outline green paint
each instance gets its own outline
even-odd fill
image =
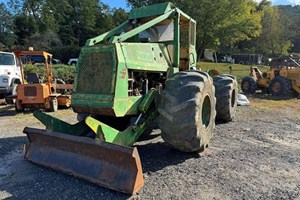
[[[70,124],[51,116],[39,111],[34,111],[33,115],[41,122],[45,125],[47,130],[51,130],[57,132],[73,135],[77,135],[78,136],[85,132],[89,129],[87,125],[86,125],[84,121],[79,122],[75,124]]]
[[[132,37],[153,26],[164,20],[168,18],[174,14],[172,11],[170,11],[166,13],[158,17],[157,17],[150,21],[135,28],[125,33],[118,36],[115,36],[110,39],[109,43],[123,42],[124,41],[127,39]]]
[[[144,97],[138,108],[140,112],[145,113],[146,113],[154,101],[155,98],[158,94],[159,93],[155,90],[153,89],[149,91]]]
[[[154,110],[152,110],[149,115],[141,125],[137,126],[136,127],[132,125],[123,131],[119,131],[95,119],[91,117],[86,118],[86,123],[99,137],[101,139],[106,142],[112,143],[125,146],[132,146],[137,140],[140,136],[148,127],[153,120],[158,116],[158,112]]]
[[[128,20],[126,21],[117,27],[113,29],[112,30],[98,36],[94,38],[92,38],[88,40],[87,41],[85,45],[86,46],[92,46],[101,42],[104,40],[105,40],[115,35],[115,34],[119,34],[130,24]]]
[[[174,4],[167,2],[165,3],[163,3],[149,6],[145,7],[138,8],[131,10],[131,12],[129,14],[129,19],[135,19],[147,17],[161,15],[165,13],[170,11],[171,9],[175,8]]]
[[[180,13],[178,12],[175,13],[174,24],[174,45],[173,43],[174,47],[174,60],[173,67],[177,67],[178,68],[180,64]]]
[[[97,114],[105,114],[117,117],[142,114],[142,123],[138,125],[129,125],[127,129],[121,132],[91,117],[86,118],[86,124],[102,139],[108,142],[127,146],[131,146],[145,130],[158,114],[153,104],[156,95],[158,95],[156,91],[150,90],[146,95],[132,96],[128,96],[129,72],[133,71],[138,72],[144,72],[167,73],[168,78],[179,71],[180,59],[180,25],[183,19],[185,23],[190,23],[189,34],[189,39],[190,43],[186,50],[189,54],[183,58],[190,60],[190,65],[195,65],[196,58],[195,39],[190,36],[195,35],[195,21],[177,8],[171,3],[163,3],[132,10],[129,15],[129,19],[119,26],[103,34],[88,40],[81,51],[76,69],[75,88],[72,97],[72,106],[76,112],[81,112]],[[158,26],[166,22],[169,24],[173,21],[174,28],[173,39],[166,41],[144,43],[143,38],[138,37],[140,33],[152,27]],[[77,135],[84,130],[86,130],[86,125],[82,122],[72,125],[47,115],[39,114],[35,115],[46,125],[48,129]],[[202,115],[207,116],[207,108],[204,107]],[[204,116],[204,126],[208,118]]]

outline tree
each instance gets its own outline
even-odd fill
[[[31,36],[38,31],[38,26],[34,18],[30,16],[23,15],[19,15],[14,18],[14,32],[18,37],[20,46],[21,45],[26,46],[28,39]]]
[[[126,19],[127,21],[128,15],[124,9],[120,8],[118,9],[114,9],[112,10],[114,22],[115,26],[117,26],[124,22]]]
[[[256,42],[257,48],[261,53],[269,55],[274,56],[278,54],[287,54],[289,49],[291,48],[291,42],[289,39],[288,32],[290,24],[290,20],[281,16],[280,15],[277,8],[271,7],[267,7],[263,9],[264,13],[262,20],[263,30],[262,28],[262,33]]]
[[[73,10],[73,8],[70,4],[68,0],[47,0],[43,7],[42,22],[44,27],[44,31],[49,31],[57,33],[63,44],[68,45],[72,45],[76,39],[74,36],[74,33],[71,22],[71,18]]]
[[[10,49],[10,48],[16,41],[16,36],[12,31],[12,27],[13,23],[12,19],[12,15],[8,10],[4,3],[0,3],[0,43],[1,43],[7,48],[5,49]]]
[[[258,5],[256,9],[259,11],[263,11],[265,9],[263,8],[270,7],[272,6],[272,2],[268,0],[262,0]]]
[[[9,0],[7,4],[9,8],[11,13],[15,14],[19,14],[23,12],[22,11],[23,3],[24,3],[23,0]]]
[[[252,0],[225,0],[221,1],[201,0],[197,1],[183,0],[173,0],[172,2],[197,21],[197,51],[201,55],[205,48],[219,48],[221,45],[230,47],[236,42],[244,40],[248,40],[259,35],[261,31],[261,12],[257,11],[256,8],[257,4]],[[155,3],[164,2],[163,0],[128,0],[128,4],[134,7],[148,5]]]
[[[81,46],[85,44],[86,40],[92,36],[95,28],[96,28],[96,23],[97,17],[99,14],[98,4],[98,0],[69,0],[69,2],[73,9],[73,11],[71,15],[69,20],[75,35],[76,41],[75,41],[77,45]]]
[[[36,21],[37,23],[40,22],[42,14],[42,8],[45,1],[43,0],[24,0],[23,7],[23,13],[28,16],[32,16]]]
[[[40,33],[36,33],[28,38],[27,45],[34,48],[36,50],[40,50],[49,51],[53,48],[62,46],[62,43],[57,34],[51,31],[46,31],[48,32]]]
[[[60,38],[65,45],[73,45],[73,44],[81,46],[85,44],[86,40],[90,37],[94,36],[97,31],[96,24],[100,14],[100,10],[98,6],[98,0],[47,0],[43,7],[43,15],[42,20],[46,30],[53,31],[58,33]]]
[[[282,23],[285,25],[285,27],[285,31],[288,35],[293,44],[293,45],[290,51],[292,52],[290,53],[300,53],[300,10],[300,6],[291,6],[288,5],[284,6],[277,6],[280,16],[282,22],[283,20],[286,21]],[[288,23],[288,26],[286,26],[287,25]]]

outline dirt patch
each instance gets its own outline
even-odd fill
[[[27,140],[22,131],[25,126],[42,127],[33,117],[31,113],[14,115],[13,108],[6,108],[0,111],[0,192],[0,198],[25,199],[147,199],[300,199],[300,159],[299,155],[300,149],[300,107],[298,99],[291,99],[280,102],[276,100],[250,97],[251,107],[238,107],[237,114],[233,122],[216,125],[215,134],[208,149],[202,154],[193,154],[183,153],[172,149],[164,143],[160,135],[160,131],[155,123],[141,138],[135,145],[138,149],[142,163],[145,185],[139,193],[131,197],[127,195],[112,191],[58,172],[35,165],[23,160],[22,155],[22,146]],[[68,121],[75,121],[75,117],[70,110],[61,110],[54,115]],[[10,113],[10,115],[3,114],[6,112]]]
[[[249,98],[251,102],[251,106],[254,108],[260,109],[277,110],[292,110],[300,112],[300,106],[299,102],[300,100],[295,98],[287,99],[282,99],[270,98],[270,96],[268,95],[266,96],[270,99],[264,98],[266,95],[256,95],[254,96],[255,97],[251,96]],[[259,97],[261,98],[256,98]]]

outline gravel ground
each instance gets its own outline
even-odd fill
[[[154,123],[148,133],[142,136],[140,141],[135,144],[138,149],[141,158],[145,183],[144,187],[135,196],[130,196],[103,188],[79,179],[32,164],[24,160],[22,156],[22,145],[28,141],[22,132],[24,126],[43,127],[32,115],[32,113],[16,114],[12,106],[0,106],[0,199],[129,199],[272,199],[300,199],[300,109],[299,100],[295,99],[279,101],[251,98],[251,107],[238,107],[235,120],[230,123],[216,125],[215,134],[208,149],[202,154],[189,154],[170,149],[163,141],[159,135],[160,131]],[[71,110],[60,110],[54,115],[68,121],[76,121]]]

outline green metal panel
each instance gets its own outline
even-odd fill
[[[152,43],[119,43],[121,44],[116,44],[117,46],[117,50],[118,60],[125,60],[126,58],[126,63],[127,69],[131,69],[143,71],[147,71],[166,72],[167,70],[171,65],[171,60],[167,49],[165,45],[164,44]]]
[[[51,130],[53,131],[65,133],[65,134],[76,135],[78,136],[89,130],[88,126],[86,125],[84,121],[79,122],[75,124],[70,124],[63,121],[47,114],[39,111],[34,111],[33,115],[41,122],[45,125],[47,130]]]
[[[91,46],[101,42],[104,40],[109,38],[119,33],[123,30],[130,24],[128,20],[126,21],[117,27],[113,29],[112,30],[102,34],[96,37],[92,38],[88,40],[87,41],[85,45],[86,46]]]
[[[110,43],[122,42],[134,36],[151,27],[168,18],[172,16],[175,13],[170,11],[162,15],[157,17],[150,21],[146,22],[146,23],[139,26],[121,35],[112,37],[109,42]]]
[[[72,107],[84,106],[93,107],[113,108],[113,97],[112,95],[94,94],[80,94],[74,93],[72,96]]]
[[[127,115],[131,115],[138,114],[138,107],[140,103],[142,100],[143,96],[131,96],[133,97],[129,97],[122,99],[116,98],[114,99],[114,103],[113,108],[116,116],[119,117]]]
[[[149,6],[145,7],[138,8],[131,10],[130,14],[129,15],[129,19],[136,19],[140,18],[153,16],[160,15],[161,15],[176,7],[171,3],[167,2],[165,3],[163,3]]]
[[[125,146],[132,146],[137,140],[140,136],[149,126],[152,121],[158,116],[158,112],[155,110],[153,110],[142,124],[138,126],[134,126],[132,125],[123,131],[119,131],[95,119],[91,117],[86,118],[86,123],[99,137],[101,139],[106,142],[112,143]]]

